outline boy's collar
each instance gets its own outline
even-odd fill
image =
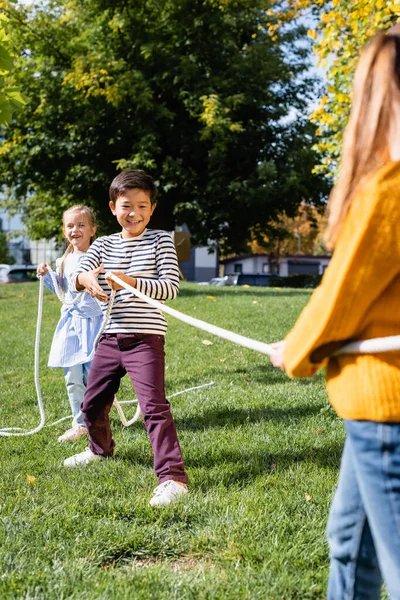
[[[127,238],[123,238],[122,236],[122,232],[123,231],[119,232],[119,238],[120,240],[125,242],[137,240],[142,238],[146,232],[147,230],[147,228],[145,228],[143,232],[139,235],[134,237]]]

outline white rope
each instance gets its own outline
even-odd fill
[[[0,429],[0,436],[4,436],[8,437],[15,436],[30,436],[40,431],[44,427],[45,421],[45,415],[39,379],[39,357],[40,335],[42,317],[43,307],[43,277],[40,277],[38,311],[36,329],[35,347],[34,378],[40,415],[40,424],[34,429],[29,431],[25,431],[20,428],[8,428]]]
[[[345,354],[358,354],[360,353],[365,354],[385,352],[400,350],[400,335],[395,336],[391,336],[352,342],[345,345],[335,353],[335,356]]]
[[[215,382],[212,382],[188,388],[174,393],[166,397],[168,400],[174,397],[193,391],[207,387],[215,385]],[[124,414],[121,409],[121,414],[119,415],[124,426],[129,426],[138,420],[141,415],[140,411],[136,411],[135,415],[131,420],[127,421]],[[67,419],[72,419],[72,415],[68,415],[56,421],[45,426],[46,427],[51,427],[60,423]],[[138,400],[136,399],[131,400],[119,401],[117,405],[137,404]]]
[[[26,431],[19,427],[5,428],[0,429],[0,436],[6,437],[25,436],[29,436],[39,432],[44,427],[51,427],[57,425],[65,420],[72,418],[72,415],[65,416],[45,426],[45,414],[39,378],[39,359],[40,337],[43,308],[44,286],[44,278],[40,275],[39,283],[38,316],[37,315],[35,346],[34,373],[34,378],[40,415],[40,422],[38,426],[32,430]],[[126,404],[137,403],[137,399],[118,402],[114,397],[114,403],[124,426],[128,427],[138,420],[141,416],[140,407],[138,406],[133,418],[128,421],[125,417],[120,404]],[[114,289],[110,298],[110,302],[100,331],[96,339],[95,344],[97,345],[100,336],[104,330],[111,312],[115,294]],[[186,393],[214,385],[215,381],[197,386],[191,387],[168,396],[167,399]]]
[[[109,272],[106,276],[149,304],[162,311],[180,320],[197,328],[237,344],[257,351],[264,354],[270,355],[274,352],[271,345],[251,339],[210,324],[199,319],[187,315],[169,307],[145,295],[135,288],[125,282],[113,273]]]
[[[147,296],[109,271],[107,277],[157,309],[176,318],[181,321],[219,337],[269,356],[274,354],[273,346],[232,332],[187,315],[169,307]],[[30,431],[24,431],[20,428],[6,428],[0,429],[0,436],[29,436],[38,432],[45,426],[45,417],[39,379],[39,356],[40,334],[43,306],[43,277],[40,277],[38,312],[36,331],[35,348],[34,377],[40,415],[40,423],[36,428]],[[335,355],[363,353],[376,353],[400,350],[400,336],[388,336],[388,337],[352,342],[342,347]],[[134,417],[128,422],[119,403],[114,397],[114,403],[123,424],[128,427],[140,418],[140,407],[138,406]],[[49,272],[58,298],[65,304],[74,305],[82,295],[80,293],[71,303],[67,303],[60,290],[53,271],[49,267]],[[99,333],[95,341],[96,346],[105,328],[111,313],[115,295],[115,291],[113,289],[110,299],[109,305]],[[175,395],[214,384],[211,383],[173,394]],[[57,424],[70,417],[64,417],[48,426]],[[122,402],[126,404],[136,402],[136,400]]]
[[[140,407],[138,405],[136,412],[134,416],[131,420],[127,421],[120,404],[128,404],[137,403],[137,399],[133,400],[124,401],[116,402],[116,399],[114,397],[114,404],[117,410],[121,420],[124,426],[128,427],[139,419],[141,415]],[[215,382],[209,382],[211,383],[204,384],[186,389],[175,393],[165,398],[169,399],[185,393],[196,390],[215,385]]]
[[[162,311],[180,320],[197,328],[242,346],[270,356],[274,355],[274,350],[270,344],[263,343],[232,332],[187,315],[169,307],[145,295],[135,288],[125,282],[111,272],[107,272],[106,276],[149,304]],[[389,336],[384,338],[380,338],[350,343],[343,346],[337,354],[370,353],[384,352],[400,350],[400,336]]]
[[[207,387],[215,385],[215,382],[211,382],[209,383],[204,384],[197,386],[191,387],[181,391],[173,393],[165,398],[169,399],[175,397],[188,392],[193,391]],[[119,404],[122,405],[128,404],[137,403],[137,399],[132,400],[120,401]]]
[[[52,281],[56,296],[57,296],[61,303],[67,306],[72,306],[76,304],[81,298],[86,291],[84,290],[76,294],[76,295],[71,301],[67,301],[65,297],[65,293],[60,287],[57,279],[57,275],[55,271],[48,265],[48,272]]]

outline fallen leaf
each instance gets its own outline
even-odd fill
[[[36,477],[32,476],[31,476],[27,474],[26,476],[27,482],[30,485],[34,485],[36,481]]]
[[[202,340],[202,343],[205,345],[213,345],[213,342],[212,342],[208,340]]]
[[[307,502],[311,501],[312,497],[310,495],[306,494],[305,493],[305,498]]]

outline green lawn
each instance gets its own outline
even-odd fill
[[[170,318],[166,349],[166,395],[214,380],[216,385],[178,396],[171,401],[190,480],[190,493],[180,505],[157,510],[147,505],[156,482],[149,443],[142,422],[124,430],[114,409],[110,415],[117,446],[116,458],[70,471],[61,466],[64,458],[86,447],[84,439],[69,445],[57,444],[57,436],[69,426],[69,421],[24,438],[0,438],[2,472],[0,494],[0,599],[182,599],[324,599],[329,560],[324,531],[337,476],[344,435],[342,425],[328,405],[322,372],[311,380],[292,381],[270,365],[267,357],[229,343]],[[214,288],[183,283],[179,298],[170,305],[178,310],[254,339],[269,342],[281,339],[295,321],[310,295],[308,290],[277,290],[270,288]],[[0,285],[1,342],[0,347],[1,381],[0,427],[35,427],[39,421],[33,374],[38,283]],[[45,295],[40,361],[41,384],[48,424],[69,413],[62,371],[46,367],[52,335],[59,316],[60,304],[48,291]],[[119,400],[134,398],[130,381],[123,380]],[[123,409],[130,418],[136,407],[128,405]],[[213,345],[201,343],[207,338]]]

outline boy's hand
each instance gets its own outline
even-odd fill
[[[37,268],[37,275],[42,276],[46,275],[48,271],[49,267],[49,266],[47,263],[43,262],[44,263],[40,263]]]
[[[107,301],[108,297],[107,295],[100,286],[97,280],[99,273],[104,269],[104,265],[102,263],[99,267],[91,271],[84,272],[79,274],[76,279],[76,287],[78,291],[85,289],[91,297],[96,298],[101,301]]]
[[[136,278],[132,277],[129,276],[122,272],[115,271],[111,271],[110,274],[115,275],[121,279],[126,283],[132,286],[132,287],[136,287]],[[108,284],[112,289],[117,291],[118,290],[123,289],[123,287],[119,284],[115,282],[110,278],[108,277],[109,273],[107,273],[105,277]]]
[[[271,363],[272,363],[274,367],[280,368],[281,370],[285,372],[285,366],[283,361],[283,357],[285,346],[285,341],[283,340],[272,344],[273,351],[274,349],[274,354],[270,356]]]

